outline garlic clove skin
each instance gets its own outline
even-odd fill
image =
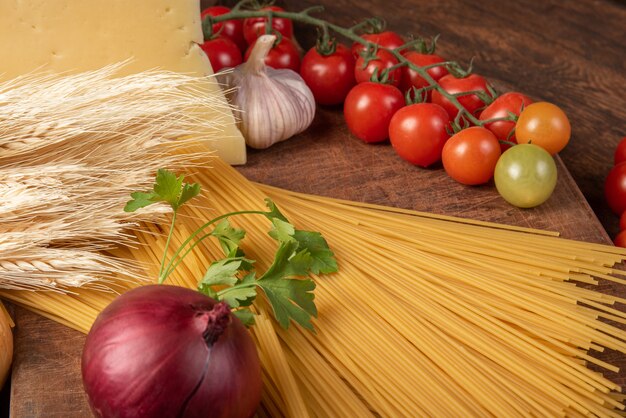
[[[265,65],[264,59],[276,39],[275,35],[263,35],[257,41],[247,62],[238,66],[231,72],[220,76],[220,82],[233,89],[227,96],[230,102],[241,110],[239,127],[248,145],[256,149],[264,149],[274,144],[285,140],[307,129],[313,121],[315,114],[315,101],[312,93],[300,75],[290,69],[274,69]]]

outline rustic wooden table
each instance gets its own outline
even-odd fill
[[[281,2],[292,10],[319,4],[326,5],[328,19],[347,26],[367,16],[377,15],[386,19],[389,27],[402,34],[442,35],[438,51],[443,56],[463,62],[475,57],[475,71],[489,78],[501,91],[514,89],[559,104],[569,115],[574,130],[571,142],[558,160],[559,180],[555,193],[546,204],[531,210],[520,210],[507,205],[497,194],[492,185],[470,188],[455,183],[438,167],[426,170],[413,167],[399,160],[388,145],[368,146],[351,137],[342,121],[340,109],[320,109],[312,128],[305,134],[262,152],[250,152],[248,165],[239,168],[250,179],[295,190],[518,225],[557,230],[568,238],[607,243],[617,227],[617,218],[608,211],[604,202],[602,189],[604,178],[611,166],[613,149],[621,137],[625,135],[626,105],[622,90],[625,85],[626,6],[615,1],[591,0],[572,2],[519,0],[515,2],[452,0],[427,2],[415,0],[347,0],[293,1]],[[15,351],[10,410],[12,417],[84,417],[90,415],[80,381],[79,362],[84,335],[21,309],[15,309]],[[624,356],[607,353],[604,358],[626,367]],[[626,383],[626,373],[608,376],[621,384]],[[305,46],[311,42],[311,37],[303,36],[299,39]],[[609,287],[605,290],[626,295],[626,291]]]

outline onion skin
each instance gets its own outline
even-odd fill
[[[262,385],[260,364],[255,344],[243,324],[227,310],[225,328],[211,346],[203,337],[209,318],[223,305],[196,291],[178,286],[150,285],[134,289],[117,298],[101,312],[88,334],[82,355],[82,377],[92,410],[99,417],[151,417],[211,417],[248,418],[253,416],[260,401]]]

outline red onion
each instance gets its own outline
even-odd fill
[[[100,313],[87,337],[82,358],[82,378],[92,409],[98,417],[230,417],[253,417],[260,401],[262,384],[260,364],[255,345],[249,333],[239,320],[230,313],[229,307],[193,290],[175,286],[151,285],[137,288],[118,297]]]

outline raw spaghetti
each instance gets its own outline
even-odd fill
[[[616,367],[593,356],[590,351],[614,350],[626,354],[626,332],[605,320],[626,324],[626,314],[612,305],[626,300],[590,289],[601,278],[623,283],[614,267],[626,257],[626,252],[620,248],[561,239],[546,232],[433,215],[300,194],[251,183],[221,161],[214,161],[213,168],[200,170],[190,177],[205,188],[204,196],[183,210],[173,241],[175,247],[206,220],[224,212],[243,209],[264,209],[264,198],[269,195],[298,228],[321,231],[336,254],[341,272],[317,280],[316,301],[319,313],[314,334],[295,326],[285,331],[271,319],[270,307],[261,300],[254,306],[259,316],[252,330],[262,360],[265,391],[259,415],[273,417],[386,416],[620,416],[624,399],[617,384],[602,376],[599,370],[617,371]],[[86,333],[97,314],[115,295],[80,288],[75,295],[3,291],[2,296]],[[271,260],[275,244],[267,234],[268,226],[261,218],[245,214],[230,221],[247,231],[245,251],[265,268]],[[133,249],[120,249],[117,255],[141,261],[155,278],[166,240],[160,226],[149,224],[137,235],[140,245]],[[211,260],[223,256],[216,242],[196,247],[168,281],[194,288]],[[115,285],[120,293],[132,285],[121,281]]]

